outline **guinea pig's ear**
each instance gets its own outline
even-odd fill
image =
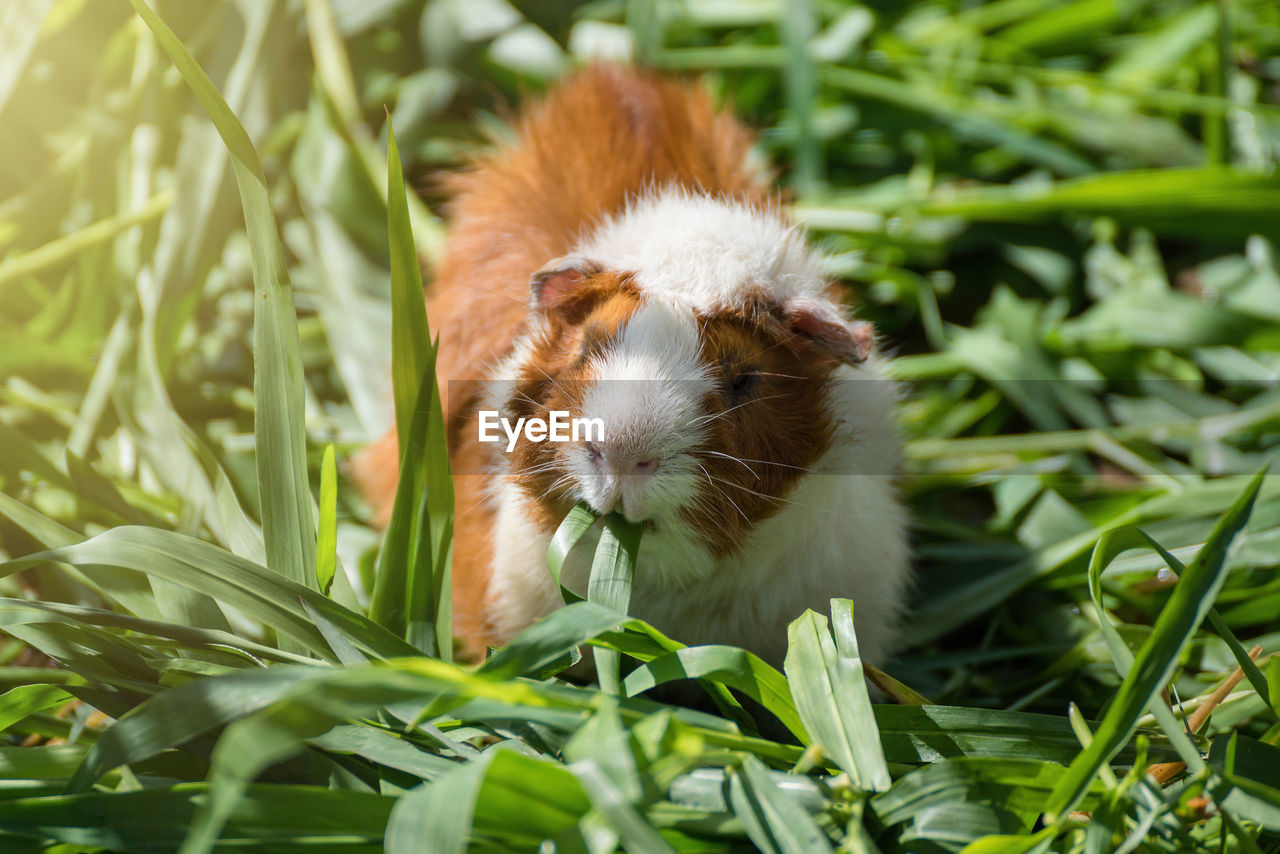
[[[781,308],[784,320],[791,332],[810,341],[822,352],[847,364],[854,365],[865,361],[872,352],[874,341],[874,329],[870,322],[847,320],[836,307],[821,301],[804,297],[794,297],[783,302]]]
[[[554,259],[535,272],[530,279],[531,305],[535,308],[558,308],[587,279],[601,272],[604,268],[597,262],[577,256],[570,255]]]

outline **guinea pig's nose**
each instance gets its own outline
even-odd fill
[[[659,462],[656,458],[649,458],[636,461],[631,464],[632,468],[632,473],[637,474],[652,474],[657,470]]]
[[[637,475],[650,475],[657,471],[661,462],[659,458],[650,454],[630,452],[607,444],[603,445],[588,441],[586,446],[592,462],[602,473],[620,476]]]
[[[661,461],[657,458],[650,456],[620,455],[613,458],[605,457],[611,473],[622,476],[653,475],[657,470]]]

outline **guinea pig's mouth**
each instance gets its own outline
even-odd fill
[[[588,501],[592,510],[599,516],[614,514],[621,516],[632,524],[639,525],[642,531],[646,533],[655,533],[662,527],[667,527],[667,522],[656,516],[648,516],[640,518],[633,518],[620,506],[615,506],[608,508],[602,508]]]
[[[588,500],[587,502],[598,516],[604,516],[613,513],[621,516],[629,522],[640,526],[644,533],[650,534],[669,528],[672,520],[658,515],[647,515],[636,518],[626,510],[621,502],[603,508],[596,502]],[[583,501],[583,496],[578,499]]]
[[[672,530],[696,498],[696,485],[687,469],[692,465],[683,454],[664,454],[660,459],[622,462],[606,461],[602,463],[589,449],[565,455],[565,469],[569,476],[568,493],[574,500],[584,502],[598,515],[619,514],[648,533]],[[616,470],[628,465],[637,472],[618,474]],[[640,466],[649,467],[640,473]]]

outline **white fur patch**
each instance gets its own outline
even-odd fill
[[[636,198],[620,213],[603,223],[573,251],[612,269],[634,271],[641,291],[675,300],[702,310],[733,304],[750,289],[764,285],[780,299],[798,296],[820,296],[824,285],[822,267],[806,247],[802,232],[773,214],[763,213],[741,204],[670,187]]]
[[[598,449],[610,460],[656,460],[657,468],[652,474],[632,475],[601,469],[585,447],[566,448],[563,456],[584,498],[600,513],[617,508],[634,521],[672,516],[697,493],[698,479],[696,463],[687,453],[703,438],[701,400],[712,388],[712,378],[699,360],[700,345],[692,310],[653,299],[641,306],[625,324],[614,346],[593,361],[590,372],[594,378],[583,397],[582,415],[601,420],[605,436]]]
[[[527,499],[513,480],[501,484],[495,500],[496,515],[495,524],[499,534],[495,539],[487,618],[495,633],[506,642],[532,623],[563,605],[563,599],[547,567],[546,560],[550,539],[529,517],[526,510]],[[574,549],[575,565],[572,570],[567,565],[562,571],[562,581],[585,593],[585,582],[589,568],[589,549]],[[588,560],[584,568],[580,556],[584,551]]]

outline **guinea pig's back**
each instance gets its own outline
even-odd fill
[[[527,312],[529,276],[550,260],[566,253],[595,222],[622,209],[627,199],[648,186],[675,184],[692,189],[765,202],[768,187],[748,164],[751,133],[731,116],[716,112],[706,94],[672,79],[620,66],[594,65],[562,81],[543,101],[525,109],[518,123],[518,139],[445,180],[451,196],[449,236],[428,295],[433,327],[442,334],[440,379],[471,379],[507,350]]]

